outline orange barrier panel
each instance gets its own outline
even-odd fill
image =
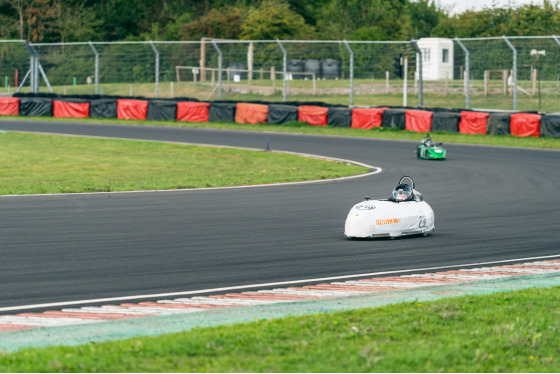
[[[58,118],[89,118],[90,102],[73,102],[69,101],[53,100],[53,117]]]
[[[429,111],[419,110],[406,110],[405,115],[405,130],[417,132],[424,132],[426,133],[430,131],[431,127],[433,113]]]
[[[124,119],[143,120],[147,119],[148,104],[148,100],[126,99],[117,99],[117,119]]]
[[[370,129],[376,127],[381,127],[382,123],[382,116],[385,109],[375,108],[352,108],[352,117],[351,128],[355,128]]]
[[[15,116],[19,115],[19,98],[13,98],[9,97],[11,98],[0,98],[0,115],[10,115]]]
[[[267,123],[268,115],[268,105],[261,104],[247,103],[237,103],[236,106],[235,122],[243,124],[250,124]]]
[[[487,130],[487,124],[489,113],[481,112],[461,111],[461,119],[459,123],[459,133],[468,134],[486,134]]]
[[[305,122],[309,123],[310,125],[317,126],[326,126],[328,117],[327,116],[328,112],[328,108],[319,106],[311,105],[303,105],[298,107],[298,121]]]
[[[177,121],[198,122],[208,122],[209,114],[209,109],[210,103],[206,102],[192,102],[177,102]]]
[[[527,113],[517,113],[511,115],[510,120],[510,134],[513,135],[523,137],[539,137],[540,129],[540,125],[541,115],[537,114]]]

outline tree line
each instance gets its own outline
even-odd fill
[[[0,39],[23,39],[34,42],[132,41],[147,40],[199,40],[203,37],[227,39],[262,40],[278,39],[285,40],[408,40],[426,37],[441,37],[528,36],[553,35],[560,34],[560,12],[558,1],[545,0],[543,5],[530,4],[513,7],[488,7],[478,11],[469,10],[454,14],[452,9],[442,8],[433,0],[184,0],[0,0]]]

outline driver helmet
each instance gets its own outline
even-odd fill
[[[426,134],[426,136],[424,140],[423,141],[424,145],[429,146],[429,147],[433,146],[432,138],[431,140],[430,134]]]
[[[405,184],[400,184],[393,189],[393,191],[392,195],[394,200],[399,201],[404,201],[411,200],[412,198],[413,193],[412,189],[409,185]]]

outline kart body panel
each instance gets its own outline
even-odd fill
[[[435,145],[431,146],[427,146],[424,144],[418,145],[417,153],[417,157],[421,159],[425,159],[429,160],[431,159],[440,160],[444,160],[446,157],[446,151],[443,147]]]
[[[365,200],[353,206],[348,214],[345,224],[345,236],[351,238],[398,237],[408,235],[415,235],[422,234],[426,235],[434,229],[434,223],[435,219],[433,211],[429,204],[423,201],[409,201],[397,202],[389,200]]]

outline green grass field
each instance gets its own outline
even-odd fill
[[[0,157],[2,161],[0,168],[0,194],[32,194],[171,189],[233,186],[324,179],[368,172],[366,168],[343,163],[272,152],[242,150],[229,148],[208,147],[150,142],[27,134],[11,133],[0,133]]]
[[[0,372],[527,372],[557,372],[560,367],[560,323],[558,317],[560,310],[560,287],[544,289],[533,289],[482,296],[468,296],[429,302],[410,302],[376,308],[260,321],[252,323],[210,328],[200,328],[187,332],[159,336],[89,344],[75,347],[52,347],[41,349],[29,349],[0,356]]]

